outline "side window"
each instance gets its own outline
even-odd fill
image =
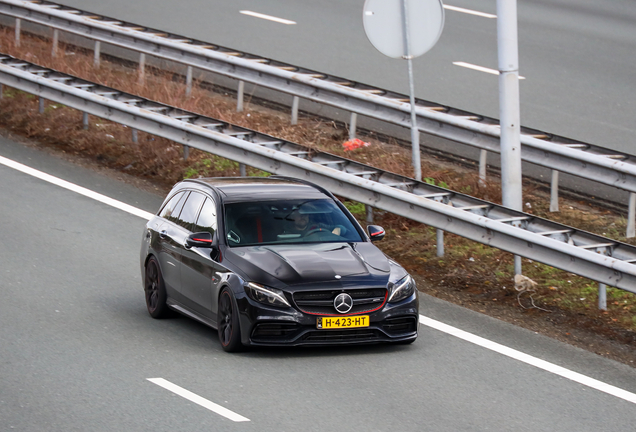
[[[179,219],[177,223],[190,231],[195,222],[202,204],[205,198],[205,196],[199,193],[191,192],[185,203],[183,209],[180,214]]]
[[[160,212],[159,216],[172,221],[176,222],[178,216],[181,208],[183,204],[184,200],[185,192],[179,192],[170,199]]]
[[[202,208],[197,221],[192,231],[198,232],[207,231],[214,234],[217,228],[216,206],[213,200],[207,198]]]
[[[179,215],[180,215],[185,204],[190,194],[190,192],[186,191],[185,190],[183,199],[180,200],[175,208],[171,218],[169,219],[175,223],[179,223]]]

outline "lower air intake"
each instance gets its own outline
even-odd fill
[[[303,338],[304,341],[311,342],[324,342],[328,343],[339,342],[362,341],[369,341],[378,339],[381,336],[377,330],[363,329],[358,330],[335,330],[315,331],[307,333]]]
[[[398,334],[411,333],[417,331],[417,318],[413,317],[395,317],[386,319],[383,324],[383,328],[387,333],[392,334]]]

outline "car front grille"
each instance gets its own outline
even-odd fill
[[[383,322],[382,326],[385,331],[390,334],[401,334],[415,332],[417,329],[417,318],[410,316],[408,317],[398,317],[388,318]]]
[[[374,288],[372,289],[355,289],[335,290],[313,291],[302,291],[294,293],[293,298],[296,305],[300,310],[306,313],[318,315],[341,315],[336,310],[334,306],[335,297],[339,294],[344,292],[350,295],[353,300],[353,307],[346,315],[357,314],[373,311],[382,307],[386,301],[387,295],[387,288]]]

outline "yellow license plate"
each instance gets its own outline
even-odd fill
[[[317,318],[317,329],[334,329],[349,328],[368,327],[370,324],[369,316],[365,315],[360,316],[340,317],[321,317]]]

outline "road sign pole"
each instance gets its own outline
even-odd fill
[[[504,206],[519,211],[523,210],[520,133],[519,73],[518,60],[517,16],[517,0],[497,0],[497,20],[499,79],[500,120],[501,136],[501,168],[502,202]],[[522,274],[521,257],[515,255],[514,264],[515,274]]]
[[[408,73],[411,110],[411,131],[412,153],[412,163],[414,171],[414,178],[419,181],[421,181],[422,175],[421,170],[419,136],[419,131],[417,127],[417,124],[415,108],[415,98],[414,83],[412,59],[409,34],[408,9],[407,0],[402,0],[402,7],[403,29],[405,52],[403,58],[407,60]]]
[[[502,188],[502,202],[504,206],[521,211],[522,207],[522,186],[520,134],[519,83],[517,24],[517,0],[497,0],[497,22],[499,77],[500,124],[501,128],[501,166]]]
[[[415,96],[412,59],[426,52],[433,47],[440,37],[444,23],[444,9],[441,0],[365,0],[363,11],[363,23],[366,34],[373,46],[382,53],[392,58],[401,58],[407,60],[409,81],[410,99],[412,158],[414,177],[418,181],[422,179],[420,156],[419,133],[415,108]]]

